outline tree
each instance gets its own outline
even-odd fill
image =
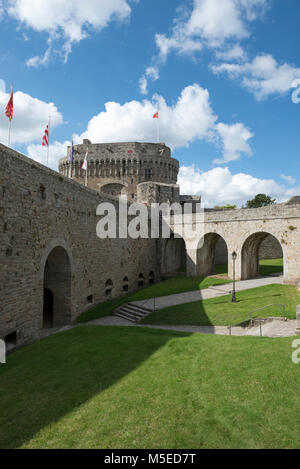
[[[245,208],[257,208],[266,206],[271,205],[275,203],[276,199],[273,199],[269,196],[265,194],[258,194],[251,200],[247,201]]]
[[[228,205],[220,206],[216,205],[214,208],[214,209],[223,210],[232,210],[237,208],[237,206],[236,205],[226,204]]]

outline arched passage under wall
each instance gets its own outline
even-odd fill
[[[226,273],[228,269],[228,251],[226,242],[223,237],[216,233],[207,233],[200,241],[198,246],[197,255],[197,264],[198,276],[203,277],[217,273]],[[222,264],[222,271],[219,272],[217,267]]]
[[[45,263],[43,283],[44,294],[43,309],[43,327],[60,327],[71,323],[71,265],[69,257],[66,251],[63,247],[57,246],[49,254]]]
[[[101,192],[111,195],[115,196],[119,196],[125,194],[126,194],[126,188],[124,185],[117,183],[112,183],[108,184],[101,186]]]
[[[269,270],[267,265],[264,270],[260,264],[260,257],[262,253],[261,247],[266,239],[271,240],[273,245],[276,245],[277,253],[278,257],[283,259],[283,251],[280,243],[276,237],[267,232],[258,232],[252,234],[247,238],[243,244],[241,252],[241,276],[242,280],[254,278],[270,271],[270,273],[275,273],[277,268],[278,272],[279,272],[283,269],[279,266],[278,268],[274,263],[274,267],[272,270],[272,262],[270,262],[270,266]]]
[[[173,233],[170,238],[165,241],[162,256],[161,271],[162,275],[169,275],[181,273],[186,273],[186,247],[185,242],[183,238],[175,238]]]

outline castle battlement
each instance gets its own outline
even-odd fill
[[[179,161],[171,157],[171,150],[163,143],[143,143],[135,142],[94,144],[85,139],[82,144],[74,145],[74,162],[71,172],[70,163],[70,155],[71,147],[67,148],[67,156],[59,160],[59,172],[65,176],[69,176],[81,184],[85,184],[85,171],[81,168],[87,148],[88,150],[88,187],[114,196],[125,195],[134,202],[137,198],[137,184],[150,181],[168,184],[176,184],[179,168]]]

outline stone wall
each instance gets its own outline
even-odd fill
[[[88,171],[87,186],[92,189],[112,195],[127,195],[128,199],[132,201],[136,201],[137,191],[137,185],[142,182],[148,181],[161,182],[167,184],[176,184],[179,167],[179,162],[175,159],[171,157],[171,149],[162,143],[149,143],[129,142],[111,143],[93,144],[88,140],[84,140],[83,144],[73,145],[74,163],[70,168],[70,146],[67,150],[67,156],[59,160],[59,172],[66,177],[70,177],[81,184],[85,185],[86,181],[86,172],[82,169],[82,165],[87,148],[88,150]]]
[[[280,244],[278,240],[269,234],[262,242],[259,248],[259,259],[273,259],[282,258],[282,249]],[[227,251],[227,246],[223,238],[220,238],[216,245],[215,252],[215,264],[223,264],[227,263],[228,252]]]
[[[282,256],[282,249],[280,244],[278,240],[272,236],[267,236],[262,242],[259,249],[259,258],[262,259],[274,259],[281,258]]]
[[[53,285],[55,278],[55,267],[58,280],[61,255],[58,251],[51,255],[58,247],[69,260],[70,272],[67,277],[68,266],[64,267],[66,275],[61,278],[61,282],[70,283],[70,291],[66,288],[58,290],[54,301],[58,311],[63,296],[69,297],[67,303],[70,310],[65,312],[73,322],[81,312],[94,305],[104,301],[109,297],[117,297],[123,295],[124,278],[128,278],[128,290],[132,291],[138,289],[138,277],[142,272],[147,286],[150,271],[154,272],[156,281],[160,276],[159,253],[159,241],[149,239],[99,239],[96,234],[96,225],[100,218],[96,216],[96,209],[99,203],[110,201],[118,208],[118,199],[86,188],[16,152],[0,144],[0,339],[16,331],[18,345],[40,338],[43,321],[43,300],[44,288],[58,289],[58,281]],[[50,275],[49,279],[44,278],[45,271]],[[108,280],[112,286],[107,288]]]
[[[175,203],[179,203],[179,186],[174,184],[167,184],[152,182],[146,182],[140,183],[137,187],[137,199],[139,203],[142,203],[150,206],[153,203],[158,203],[160,204],[165,203],[170,204]]]

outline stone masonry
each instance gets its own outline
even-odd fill
[[[158,281],[162,275],[177,272],[186,272],[188,276],[204,276],[212,272],[216,245],[221,236],[227,246],[227,254],[230,278],[233,272],[231,253],[236,250],[236,279],[245,279],[257,276],[260,245],[272,234],[281,246],[284,262],[284,282],[296,284],[300,283],[300,206],[296,197],[287,203],[256,209],[247,209],[220,211],[207,210],[204,214],[204,223],[196,219],[196,214],[192,213],[186,224],[197,231],[194,240],[176,236],[179,232],[177,215],[171,217],[172,236],[168,239],[137,238],[99,239],[96,234],[96,228],[99,218],[95,213],[99,203],[110,202],[119,210],[119,201],[117,197],[101,190],[102,186],[85,187],[81,182],[68,178],[66,168],[59,174],[0,144],[0,338],[14,342],[17,346],[41,338],[43,327],[60,326],[72,323],[81,313],[95,305]],[[159,180],[135,181],[133,201],[137,198],[145,207],[154,202],[200,203],[200,197],[181,196],[177,184],[178,161],[172,160],[166,146],[166,156],[160,160],[158,150],[162,149],[160,144],[129,144],[122,144],[122,151],[150,151],[148,158],[157,169],[168,160],[171,167],[166,181]],[[95,157],[93,172],[89,181],[103,180],[98,176],[100,168]],[[113,143],[103,147],[108,153]],[[77,172],[81,161],[78,155]],[[125,177],[133,177],[129,172]],[[134,186],[128,186],[130,192]]]

